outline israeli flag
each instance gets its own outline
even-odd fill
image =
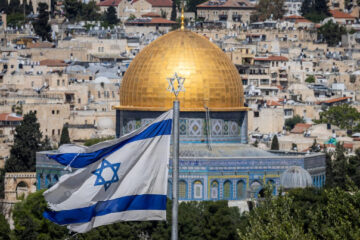
[[[165,113],[148,125],[118,139],[97,144],[88,148],[82,153],[64,153],[49,155],[47,156],[66,166],[78,168],[74,173],[64,175],[60,178],[59,182],[45,192],[44,196],[51,210],[44,212],[44,217],[60,225],[67,225],[71,231],[82,233],[86,232],[96,227],[121,221],[166,220],[166,205],[169,152],[172,124],[172,110]]]

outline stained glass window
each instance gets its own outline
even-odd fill
[[[224,195],[224,199],[231,199],[231,194],[232,196],[231,191],[231,185],[230,181],[226,181],[224,184],[224,188],[223,191]]]
[[[243,181],[239,181],[237,184],[237,199],[241,199],[245,197],[245,183]]]
[[[197,199],[201,199],[202,197],[203,189],[202,182],[200,181],[195,181],[194,186],[194,198]]]
[[[186,195],[187,191],[187,186],[186,182],[182,180],[183,181],[179,181],[179,198],[182,199],[186,199],[187,193]]]
[[[211,185],[211,198],[214,199],[218,199],[218,183],[217,181],[213,181]]]

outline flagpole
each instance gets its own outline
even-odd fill
[[[169,91],[175,95],[175,99],[173,102],[173,143],[172,141],[173,146],[172,169],[172,180],[173,184],[172,201],[172,233],[171,240],[178,240],[178,192],[179,170],[179,125],[180,103],[178,97],[179,92],[185,92],[184,84],[185,78],[180,76],[175,72],[173,77],[167,78],[169,85],[167,89]]]
[[[173,240],[177,240],[178,238],[178,190],[179,168],[179,164],[178,166],[179,160],[179,116],[180,102],[176,99],[173,103],[173,148],[172,171],[173,188],[172,199],[172,235],[171,239]]]

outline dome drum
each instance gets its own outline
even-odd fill
[[[205,142],[220,143],[228,142],[237,143],[247,143],[247,111],[227,112],[209,112],[210,120],[207,119],[205,112],[180,112],[179,128],[180,136],[180,141],[183,143],[207,143]],[[117,137],[124,135],[132,131],[145,125],[163,113],[160,111],[146,111],[124,110],[116,110],[117,115],[116,132]]]

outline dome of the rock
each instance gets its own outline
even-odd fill
[[[167,78],[172,78],[176,72],[181,77],[185,78],[185,87],[186,91],[179,94],[179,99],[181,103],[181,111],[205,111],[205,106],[214,111],[240,111],[244,109],[244,99],[242,82],[235,66],[222,50],[212,43],[207,38],[187,30],[177,30],[169,33],[157,39],[142,50],[133,60],[125,74],[120,89],[120,106],[115,108],[122,110],[157,111],[164,111],[171,108],[174,98],[173,94],[167,91],[168,83]]]

